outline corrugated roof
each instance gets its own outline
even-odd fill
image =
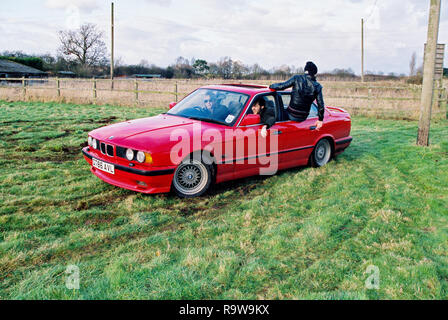
[[[0,59],[0,73],[14,73],[35,74],[45,74],[45,72],[39,70],[25,65],[8,60]]]
[[[77,74],[71,71],[59,71],[56,73],[60,74],[75,75]]]

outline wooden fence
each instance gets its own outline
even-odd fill
[[[245,82],[266,85],[271,83],[265,80],[224,80],[220,79],[208,80],[168,80],[164,79],[150,80],[124,79],[69,79],[51,78],[47,79],[15,78],[0,78],[0,100],[29,101],[52,101],[81,103],[131,105],[160,107],[166,107],[171,102],[178,101],[195,89],[204,85],[223,83],[240,83]],[[324,97],[327,105],[332,105],[345,108],[354,114],[361,114],[389,118],[403,118],[418,119],[420,105],[421,85],[407,85],[396,81],[372,83],[323,81]],[[435,91],[433,113],[434,117],[447,117],[448,113],[447,107],[448,101],[446,88],[441,87]]]

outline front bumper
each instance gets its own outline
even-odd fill
[[[86,147],[81,150],[86,161],[90,164],[92,173],[102,180],[112,185],[131,190],[144,193],[165,193],[170,191],[172,179],[175,171],[175,167],[164,167],[148,170],[143,170],[134,168],[127,166],[116,164],[91,154],[89,147]],[[115,174],[111,174],[100,170],[92,166],[92,157],[101,161],[114,165],[115,169]]]

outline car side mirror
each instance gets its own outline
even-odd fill
[[[241,126],[248,126],[253,125],[260,124],[261,121],[260,116],[261,115],[255,114],[247,114],[243,119],[240,125]]]
[[[169,109],[171,109],[178,103],[175,102],[173,102],[169,104]]]

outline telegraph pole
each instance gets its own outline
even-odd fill
[[[441,0],[430,0],[430,7],[428,27],[427,41],[424,64],[423,84],[422,89],[420,113],[418,132],[417,141],[417,145],[424,146],[429,146],[429,136],[431,116],[431,111],[433,100],[435,68],[436,51],[437,45],[439,26],[440,16]]]
[[[115,3],[111,2],[111,55],[110,70],[111,86],[112,91],[113,89],[114,69],[114,4]]]
[[[361,19],[361,79],[363,83],[364,81],[364,19]]]

